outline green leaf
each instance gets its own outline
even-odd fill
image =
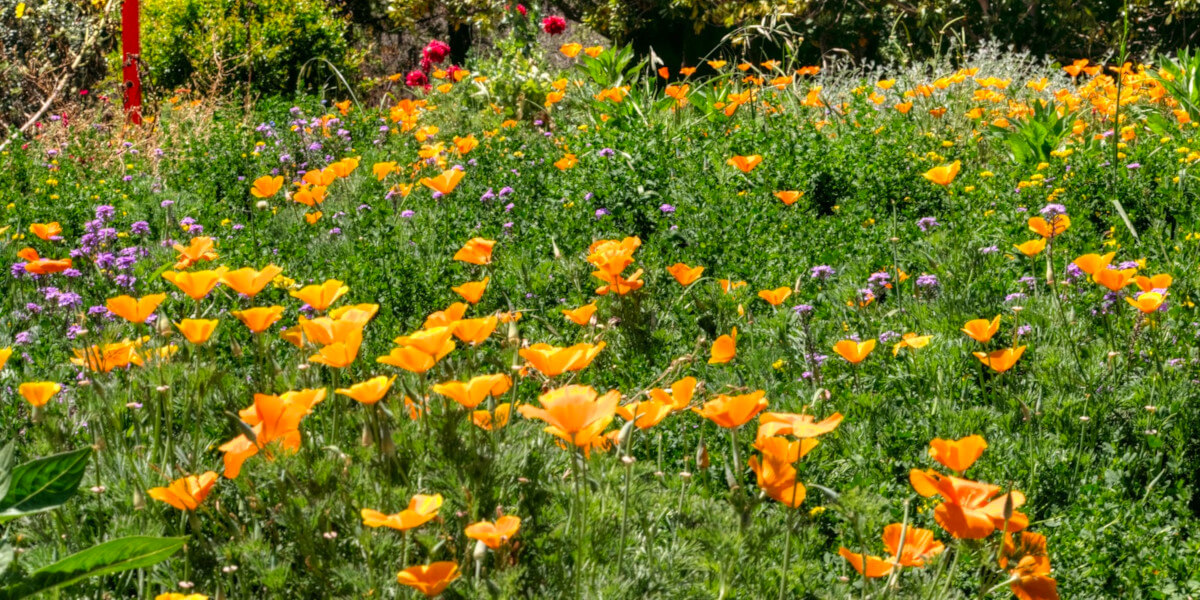
[[[7,491],[0,503],[0,524],[19,517],[52,509],[66,502],[75,492],[83,478],[92,449],[87,447],[75,451],[53,455],[22,464],[13,469]]]
[[[166,538],[135,536],[116,539],[82,551],[35,571],[19,583],[0,589],[0,600],[12,600],[28,597],[49,590],[77,582],[85,578],[99,576],[153,565],[167,558],[184,546],[188,537]]]
[[[0,498],[6,496],[8,490],[12,479],[12,467],[14,462],[15,442],[11,440],[0,452]]]

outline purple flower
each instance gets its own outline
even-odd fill
[[[810,313],[814,311],[814,306],[807,304],[802,304],[793,306],[793,310],[796,314],[801,315],[805,315]]]
[[[107,205],[100,205],[95,210],[95,216],[97,220],[106,221],[110,219],[115,213],[114,207]]]
[[[1019,338],[1027,335],[1031,333],[1033,329],[1031,325],[1025,324],[1027,325],[1022,325],[1017,328],[1016,334]]]
[[[610,157],[614,155],[615,151],[611,148],[606,147],[598,151],[597,155],[601,157]]]
[[[496,194],[493,192],[492,188],[488,188],[485,192],[479,199],[484,202],[489,201],[495,198]]]
[[[819,265],[811,268],[810,273],[810,277],[814,279],[826,280],[836,274],[835,270],[831,267],[826,265]]]
[[[935,217],[924,217],[917,220],[917,227],[923,232],[927,232],[940,226],[940,225]]]
[[[1024,276],[1019,279],[1019,282],[1023,284],[1032,289],[1036,286],[1037,280],[1035,277],[1029,276]]]
[[[993,246],[984,247],[979,249],[979,253],[987,255],[1000,252],[998,246],[992,245]]]
[[[512,203],[508,203],[504,208],[505,213],[506,212],[510,212],[515,206],[516,205]]]
[[[1140,163],[1135,162],[1127,165],[1126,166],[1127,169],[1132,170],[1136,170],[1141,168],[1141,167]]]
[[[1027,296],[1023,293],[1019,292],[1013,292],[1015,293],[1008,294],[1005,298],[1005,302],[1008,303],[1016,302],[1024,299]]]
[[[148,233],[150,231],[148,222],[144,221],[137,221],[132,224],[130,228],[130,233],[134,235],[140,235]]]
[[[900,336],[900,334],[894,331],[889,330],[881,333],[878,339],[879,343],[885,344],[889,342],[894,339],[898,339]]]
[[[515,192],[512,187],[504,186],[498,193],[499,197],[504,197]]]
[[[939,286],[939,281],[936,275],[930,274],[922,274],[916,278],[916,286],[923,288],[935,288]]]
[[[600,219],[605,216],[609,215],[611,213],[607,209],[603,208],[596,209],[594,214],[596,219]]]
[[[14,343],[18,345],[22,345],[30,343],[32,340],[32,336],[31,332],[27,331],[23,331],[16,334],[14,338]]]
[[[176,203],[172,200],[164,200],[159,204],[163,208],[167,208],[172,206]]]
[[[874,287],[886,287],[890,282],[890,274],[885,271],[872,273],[868,278],[868,284]]]
[[[1040,212],[1044,217],[1049,218],[1066,213],[1066,208],[1063,204],[1051,203],[1041,209]]]
[[[675,207],[669,204],[664,203],[659,207],[661,212],[668,214],[671,214],[675,212]]]
[[[415,215],[414,211],[410,210],[403,210],[400,215],[403,218],[407,218],[405,219],[411,218]]]

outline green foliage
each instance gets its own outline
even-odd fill
[[[1028,166],[1033,166],[1050,160],[1054,151],[1062,149],[1063,142],[1070,133],[1075,116],[1048,103],[1034,101],[1032,114],[1010,121],[1009,127],[1003,127],[993,124],[988,128],[990,134],[1002,140],[1009,155],[1015,162]]]
[[[19,465],[9,471],[6,467],[0,475],[4,482],[0,487],[6,490],[0,501],[0,524],[16,518],[56,508],[74,495],[84,475],[91,452],[90,446],[74,451],[50,456]]]
[[[1188,46],[1177,51],[1174,56],[1167,54],[1160,54],[1155,57],[1155,63],[1159,65],[1160,70],[1158,79],[1179,105],[1193,119],[1200,119],[1200,52],[1193,50]]]
[[[165,94],[178,87],[190,87],[207,92],[250,89],[257,93],[281,93],[295,89],[301,69],[312,59],[325,59],[349,78],[353,77],[361,60],[359,53],[351,49],[350,26],[327,2],[319,0],[149,0],[143,4],[143,57],[149,81]]]
[[[125,537],[107,542],[71,555],[59,561],[41,568],[29,574],[19,583],[0,588],[0,599],[13,600],[29,597],[91,577],[98,577],[130,570],[150,567],[166,559],[183,547],[188,538]]]

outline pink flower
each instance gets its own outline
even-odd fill
[[[517,12],[523,17],[527,17],[527,8],[522,4],[518,4],[516,8]]]
[[[429,77],[423,72],[419,70],[413,70],[406,75],[405,82],[408,87],[429,87]]]
[[[423,57],[435,63],[439,63],[443,62],[450,52],[451,48],[447,43],[436,40],[431,40],[423,50]]]
[[[543,19],[542,26],[544,32],[550,35],[558,35],[566,31],[567,24],[564,18],[560,16],[548,16]]]

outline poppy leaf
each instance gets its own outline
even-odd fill
[[[86,471],[88,459],[91,455],[91,446],[73,451],[49,456],[19,465],[12,470],[5,495],[0,502],[0,524],[19,517],[56,508],[66,502],[75,492]]]

